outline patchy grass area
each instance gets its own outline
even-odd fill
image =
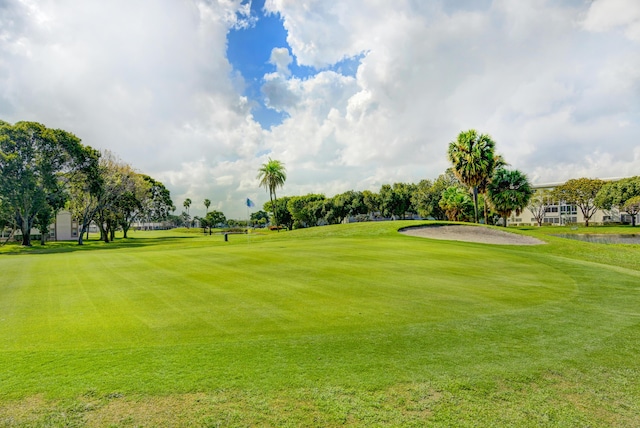
[[[224,237],[186,232],[134,232],[129,239],[108,244],[92,241],[82,248],[69,243],[52,243],[43,248],[2,247],[0,255],[0,426],[425,426],[541,426],[640,426],[640,360],[640,250],[638,246],[592,244],[550,236],[554,228],[515,230],[547,241],[549,245],[512,247],[424,239],[400,235],[396,231],[415,222],[390,222],[331,226],[298,231]]]

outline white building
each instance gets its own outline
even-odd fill
[[[50,225],[47,241],[63,241],[78,240],[79,226],[77,221],[72,219],[71,212],[62,210],[56,216],[55,222]],[[40,231],[34,227],[31,231],[32,238],[40,239]],[[9,230],[0,231],[0,238],[8,238],[11,233]],[[16,230],[13,236],[14,239],[21,240],[22,234],[20,230]]]
[[[545,207],[545,213],[543,221],[543,225],[555,225],[584,224],[585,220],[581,210],[574,204],[569,204],[561,201],[557,201]],[[611,210],[602,210],[598,209],[589,220],[589,225],[599,225],[613,223],[631,223],[631,216],[625,213],[621,213],[616,207]],[[538,225],[537,221],[532,212],[529,208],[525,208],[517,217],[514,212],[508,220],[508,225],[513,226]],[[550,190],[564,183],[552,183],[532,186],[534,190]]]

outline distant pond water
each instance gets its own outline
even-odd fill
[[[557,234],[553,236],[571,239],[594,243],[611,244],[640,244],[640,234]]]

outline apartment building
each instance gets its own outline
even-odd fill
[[[48,234],[47,241],[63,241],[78,240],[79,226],[77,221],[73,219],[71,213],[63,210],[59,212],[56,216],[55,222],[50,225]],[[11,230],[4,230],[0,232],[0,238],[7,238],[11,236]],[[32,237],[36,239],[40,239],[40,230],[33,228],[31,232]],[[12,237],[17,240],[21,240],[22,234],[20,230],[15,230]]]
[[[575,204],[571,204],[561,201],[557,201],[553,204],[549,205],[545,208],[545,213],[543,221],[543,225],[557,225],[559,226],[584,223],[585,219],[580,209]],[[598,225],[612,223],[631,223],[631,216],[623,212],[621,213],[616,207],[611,210],[600,210],[599,208],[589,220],[589,225]],[[515,226],[538,225],[537,221],[532,212],[529,208],[525,208],[518,216],[514,212],[508,220],[508,226]],[[531,186],[536,190],[550,190],[564,183],[550,183]],[[638,223],[640,219],[636,219]]]

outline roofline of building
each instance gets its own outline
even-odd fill
[[[542,183],[532,184],[531,186],[536,189],[541,188],[549,188],[556,187],[562,185],[566,183],[566,181],[561,181],[563,182],[558,182]],[[630,178],[628,177],[614,177],[610,178],[602,178],[601,180],[608,182],[621,180],[625,178]]]

